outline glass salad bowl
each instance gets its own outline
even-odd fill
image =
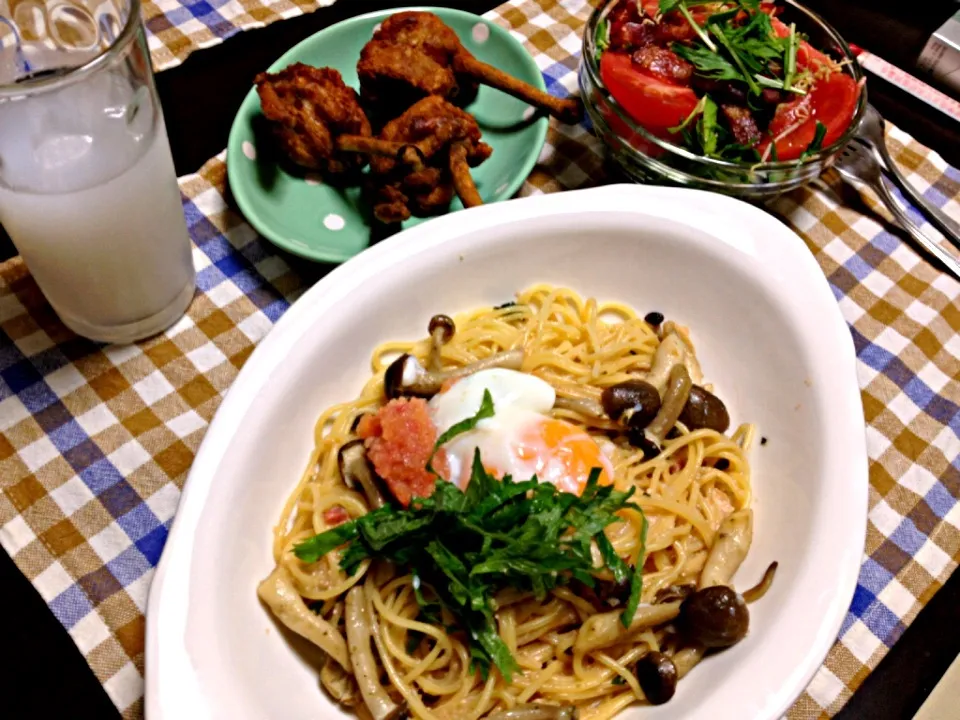
[[[603,83],[600,71],[601,47],[597,43],[598,30],[607,14],[605,8],[621,0],[604,0],[593,11],[585,30],[579,77],[581,93],[595,132],[613,158],[631,179],[641,183],[682,186],[715,191],[748,200],[761,200],[773,197],[812,181],[831,165],[840,151],[855,134],[867,107],[867,96],[862,71],[848,45],[834,29],[814,12],[791,0],[782,3],[783,13],[777,16],[786,24],[795,24],[797,33],[804,35],[813,47],[826,53],[839,62],[844,73],[852,78],[861,88],[851,122],[845,132],[830,146],[805,154],[799,160],[756,162],[736,162],[704,156],[653,134],[634,121]]]

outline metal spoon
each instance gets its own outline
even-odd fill
[[[905,230],[910,234],[912,238],[931,254],[935,256],[953,275],[960,279],[960,262],[920,230],[900,205],[884,183],[880,164],[867,145],[855,138],[845,146],[836,160],[834,167],[844,180],[859,190],[865,185],[872,189]]]
[[[888,172],[892,179],[898,187],[930,222],[935,227],[955,246],[960,247],[960,224],[927,200],[921,194],[906,178],[893,160],[885,143],[885,120],[873,106],[868,105],[857,135],[869,143],[881,164]]]

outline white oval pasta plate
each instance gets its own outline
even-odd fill
[[[751,611],[751,633],[739,645],[707,659],[679,684],[676,696],[665,706],[629,708],[621,718],[778,719],[811,680],[837,635],[853,594],[865,538],[868,484],[864,424],[851,338],[821,270],[799,238],[773,217],[745,203],[700,191],[629,185],[557,194],[486,206],[432,220],[378,244],[330,273],[295,303],[248,360],[211,425],[192,468],[150,592],[147,615],[146,710],[147,720],[283,718],[289,720],[344,717],[320,690],[313,650],[280,628],[256,597],[256,585],[272,570],[271,530],[309,458],[316,416],[328,405],[354,397],[369,376],[371,350],[386,339],[423,337],[429,316],[509,301],[517,290],[539,282],[569,286],[585,296],[627,302],[643,313],[656,310],[690,327],[706,377],[727,403],[734,422],[753,421],[768,442],[751,450],[756,525],[752,549],[736,580],[741,589],[756,581],[771,560],[781,563],[773,588]]]

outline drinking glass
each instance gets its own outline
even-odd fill
[[[192,253],[161,108],[158,99],[137,0],[0,0],[0,220],[45,296],[64,323],[77,334],[102,342],[129,342],[158,333],[181,317],[193,297],[195,278]]]

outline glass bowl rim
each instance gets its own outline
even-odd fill
[[[785,5],[789,5],[805,15],[831,38],[841,50],[844,56],[841,60],[850,70],[850,74],[860,88],[857,108],[844,134],[834,143],[803,160],[746,163],[711,158],[695,153],[684,147],[657,137],[638,124],[631,118],[605,85],[600,77],[596,44],[596,29],[605,8],[616,3],[629,0],[604,0],[594,8],[586,24],[582,44],[582,64],[595,88],[603,94],[603,99],[626,125],[630,131],[639,135],[645,140],[672,154],[708,167],[734,171],[765,171],[794,170],[823,163],[838,152],[856,135],[867,107],[867,91],[864,74],[848,44],[836,30],[818,14],[795,0],[783,0]],[[625,151],[647,157],[648,155],[624,140]]]

